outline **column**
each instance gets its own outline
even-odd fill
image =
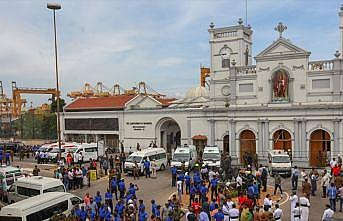
[[[212,119],[210,119],[209,122],[209,137],[210,145],[213,146],[215,145],[215,121]]]
[[[229,151],[230,149],[230,155],[234,157],[237,157],[237,153],[238,151],[236,145],[236,121],[235,121],[231,119],[229,122],[230,122],[230,146]]]
[[[265,120],[264,123],[264,148],[265,146],[263,154],[264,159],[266,156],[267,158],[268,152],[269,151],[271,147],[270,148],[269,136],[270,138],[269,127],[269,120]],[[266,149],[267,148],[269,149]]]
[[[333,136],[334,140],[334,144],[331,151],[333,155],[333,157],[337,155],[340,151],[340,146],[341,148],[340,141],[340,125],[341,121],[340,119],[337,119],[333,120],[333,125],[334,131]]]
[[[293,159],[294,159],[298,158],[299,154],[300,139],[298,138],[300,138],[299,133],[299,127],[298,120],[296,119],[294,119],[294,140],[293,155]]]
[[[263,156],[264,148],[264,125],[263,121],[259,120],[258,121],[258,143],[257,148],[258,146],[258,151],[257,153],[259,158]]]
[[[188,145],[191,145],[192,143],[192,139],[191,135],[192,137],[191,130],[192,132],[191,125],[191,120],[190,117],[187,121],[187,136],[188,140],[187,138]]]
[[[300,123],[301,127],[301,131],[300,135],[301,143],[300,150],[301,148],[301,154],[302,158],[306,157],[305,161],[307,158],[308,160],[309,153],[308,155],[309,151],[306,144],[307,144],[306,141],[307,137],[306,130],[306,120],[304,119],[302,119]]]

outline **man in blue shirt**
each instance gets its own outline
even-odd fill
[[[101,205],[100,209],[99,210],[99,216],[100,220],[104,220],[106,216],[107,211],[108,213],[106,206],[105,205]]]
[[[118,187],[120,194],[120,198],[123,198],[125,194],[126,188],[125,183],[123,178],[119,181],[118,186]]]
[[[131,183],[130,182],[130,186],[128,190],[128,191],[132,196],[136,197],[136,191],[139,190],[138,186]]]
[[[140,199],[139,201],[138,214],[142,213],[144,209],[145,212],[145,206],[143,200]]]
[[[224,221],[224,214],[223,214],[221,209],[219,207],[218,211],[214,216],[215,221]]]
[[[86,212],[84,206],[81,207],[80,215],[80,219],[81,221],[85,221],[87,217],[87,210]]]
[[[190,187],[190,199],[189,203],[190,207],[193,201],[194,202],[195,197],[197,190],[193,183],[192,183]]]
[[[204,201],[208,192],[208,188],[203,184],[205,183],[203,183],[200,188],[201,203],[203,204]]]
[[[146,212],[144,207],[143,207],[138,216],[138,221],[147,221],[148,220],[148,216],[147,212]]]
[[[114,176],[111,181],[111,192],[115,194],[115,199],[118,200],[118,194],[117,196],[118,188],[118,183],[116,177]]]
[[[146,178],[148,178],[149,177],[150,179],[150,162],[146,159],[144,162],[144,167]]]
[[[96,203],[98,208],[102,207],[101,206],[102,198],[100,192],[101,191],[97,191],[97,193],[95,197],[94,196],[94,200]]]
[[[217,198],[218,192],[218,187],[217,189],[219,180],[215,175],[211,180],[209,186],[210,184],[211,190],[211,199],[214,199],[213,195],[214,196],[215,194],[215,198]]]
[[[108,188],[107,191],[105,194],[105,202],[111,209],[111,213],[113,213],[113,196],[110,190]]]
[[[337,190],[334,183],[331,183],[329,187],[327,189],[327,196],[329,200],[330,204],[330,208],[334,211],[336,212],[336,202],[337,194]]]
[[[124,214],[125,207],[121,199],[120,199],[116,205],[115,210],[118,215],[118,216],[122,217]]]
[[[172,179],[172,187],[175,187],[176,185],[177,171],[176,165],[175,167],[174,165],[171,169]]]
[[[190,190],[190,186],[192,179],[190,175],[189,175],[187,171],[185,174],[184,180],[185,179],[186,190],[186,194],[189,194]]]
[[[151,200],[151,207],[152,215],[154,215],[156,217],[157,206],[155,202],[155,200]]]

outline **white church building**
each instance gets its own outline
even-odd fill
[[[343,153],[343,6],[339,11],[340,26],[340,50],[335,53],[331,60],[310,61],[310,52],[296,45],[282,36],[287,27],[280,22],[275,28],[279,35],[275,41],[256,56],[252,56],[253,32],[250,26],[245,26],[241,20],[235,26],[216,28],[212,22],[209,29],[210,55],[210,72],[206,87],[191,88],[183,98],[178,100],[152,97],[143,94],[102,97],[77,98],[65,107],[61,119],[62,135],[64,140],[85,141],[104,140],[107,145],[117,147],[121,141],[127,147],[131,146],[134,151],[138,143],[141,148],[147,147],[153,142],[171,152],[176,146],[184,144],[195,144],[200,151],[205,145],[218,145],[223,152],[229,153],[235,163],[241,163],[244,152],[249,153],[263,162],[266,162],[268,152],[273,149],[282,149],[290,152],[294,163],[300,166],[322,166],[331,158]]]

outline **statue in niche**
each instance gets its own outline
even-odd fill
[[[273,101],[287,101],[288,99],[288,90],[289,80],[288,73],[284,70],[280,69],[274,73],[273,82]]]

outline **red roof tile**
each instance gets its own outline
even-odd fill
[[[170,105],[170,103],[176,100],[175,98],[158,98],[155,100],[157,100],[161,103],[163,107],[166,107]]]
[[[97,97],[77,98],[77,99],[73,101],[65,107],[65,110],[70,111],[74,110],[101,109],[123,109],[126,103],[130,100],[136,96],[137,95],[117,95],[119,96],[101,97]]]
[[[196,135],[191,138],[194,140],[207,140],[207,137],[203,135]]]

